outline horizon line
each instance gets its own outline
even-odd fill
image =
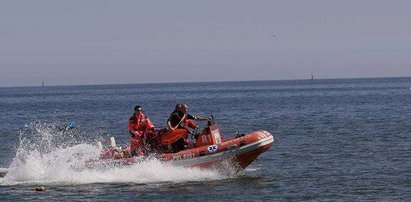
[[[238,80],[216,81],[185,81],[187,82],[181,81],[158,82],[136,83],[115,83],[93,84],[70,84],[64,85],[66,84],[60,85],[46,85],[46,81],[43,80],[40,85],[15,86],[6,86],[0,87],[1,88],[24,88],[37,87],[41,88],[50,87],[63,87],[86,86],[92,86],[115,85],[139,85],[162,84],[174,84],[197,83],[219,83],[242,82],[252,82],[275,81],[311,81],[311,77],[306,79],[282,79],[264,80],[266,79],[260,80]],[[383,76],[381,77],[345,77],[323,78],[315,78],[315,76],[313,81],[318,80],[333,80],[356,79],[384,79],[393,78],[411,78],[411,76]]]

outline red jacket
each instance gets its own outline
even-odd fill
[[[130,133],[134,134],[137,132],[136,136],[137,135],[140,135],[144,133],[146,130],[150,130],[154,128],[154,126],[148,117],[142,113],[136,114],[135,112],[132,117],[130,117],[128,125],[128,130],[129,128]]]

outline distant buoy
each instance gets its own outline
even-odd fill
[[[46,188],[43,186],[37,186],[35,189],[35,191],[46,191]]]

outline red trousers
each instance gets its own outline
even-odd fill
[[[134,155],[141,156],[139,155],[144,155],[145,150],[143,140],[142,135],[135,135],[131,138],[130,145],[131,153]]]

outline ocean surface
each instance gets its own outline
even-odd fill
[[[10,169],[5,178],[0,178],[0,200],[104,201],[135,200],[211,201],[307,201],[411,201],[411,78],[377,78],[373,79],[352,79],[228,82],[149,84],[26,87],[0,88],[0,167]],[[108,137],[115,136],[118,145],[126,145],[130,142],[126,124],[136,104],[142,106],[157,128],[165,127],[167,118],[177,102],[189,105],[189,113],[200,116],[214,116],[221,128],[223,136],[228,137],[238,132],[249,132],[264,129],[271,132],[276,140],[273,146],[246,169],[238,174],[228,168],[219,170],[205,170],[174,167],[152,159],[135,166],[105,170],[77,170],[72,167],[99,154],[95,142],[100,140],[107,144]],[[73,121],[76,128],[66,133],[61,133],[58,129]],[[47,188],[47,192],[37,192],[32,189],[40,184]],[[202,126],[206,123],[197,122]]]

